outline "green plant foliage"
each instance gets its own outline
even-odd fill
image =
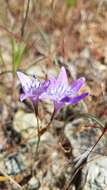
[[[22,61],[22,59],[26,49],[26,44],[23,42],[19,42],[21,43],[16,42],[16,40],[14,39],[11,40],[12,50],[12,59],[13,71],[14,75],[16,71],[19,67]]]
[[[71,6],[75,6],[77,2],[77,0],[66,0],[67,5],[70,7]]]
[[[86,118],[91,120],[97,124],[102,128],[100,129],[104,129],[105,126],[101,119],[100,119],[97,117],[93,115],[86,113],[81,113],[83,112],[79,113],[81,112],[76,112],[75,116],[78,117],[83,117],[85,119]]]

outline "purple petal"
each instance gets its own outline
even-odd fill
[[[22,93],[20,96],[20,100],[22,101],[28,98],[34,103],[32,104],[36,104],[37,101],[39,101],[38,98],[38,96],[30,96],[30,95],[26,93],[27,94]]]
[[[43,82],[41,88],[44,90],[42,91],[46,91],[48,88],[51,82],[49,81],[51,80],[48,80]]]
[[[19,71],[17,71],[18,78],[19,78],[22,84],[24,84],[26,82],[30,82],[31,80],[27,75]]]
[[[62,107],[63,107],[65,103],[63,102],[54,102],[54,106],[55,112],[59,112]]]
[[[39,99],[42,99],[40,100],[44,99],[48,99],[49,97],[48,92],[47,94],[47,90],[50,84],[50,80],[46,81],[42,84],[42,85],[39,90]]]
[[[22,85],[22,88],[25,87],[23,90],[27,88],[26,87],[27,84],[31,83],[31,79],[26,75],[23,73],[19,71],[17,71],[17,74],[20,81]]]
[[[36,96],[31,95],[27,93],[22,93],[20,96],[20,100],[22,101],[28,98],[30,98],[32,100],[36,99]]]
[[[68,97],[63,98],[61,101],[61,102],[65,102],[69,104],[75,104],[82,100],[83,99],[90,94],[88,93],[84,93],[80,95],[72,98]]]
[[[85,79],[83,76],[82,78],[75,80],[72,85],[71,84],[69,91],[68,89],[69,96],[71,94],[72,95],[77,93],[84,84],[85,83]]]
[[[40,101],[41,100],[45,100],[50,98],[50,96],[45,92],[43,93],[39,96]]]
[[[20,95],[20,100],[22,101],[26,99],[28,96],[27,94],[23,93]]]
[[[64,67],[62,67],[58,77],[57,80],[57,84],[62,84],[63,82],[63,85],[68,86],[68,80],[66,71]]]

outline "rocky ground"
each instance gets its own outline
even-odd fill
[[[107,144],[106,133],[90,155],[87,157],[88,152],[101,134],[103,128],[106,124],[107,120],[107,55],[107,0],[100,1],[96,0],[92,1],[78,0],[76,4],[69,7],[66,1],[47,0],[43,2],[42,0],[23,1],[7,0],[0,0],[0,190],[13,190],[17,189],[28,190],[107,190]],[[23,71],[29,75],[35,74],[40,79],[46,79],[48,75],[53,75],[57,76],[60,70],[61,66],[65,66],[70,82],[82,76],[86,77],[86,86],[80,91],[87,92],[90,94],[87,98],[76,105],[66,107],[58,113],[51,124],[49,129],[45,131],[41,136],[38,153],[36,149],[38,141],[37,128],[37,121],[31,104],[29,100],[25,100],[24,102],[20,102],[19,98],[21,90],[21,86],[16,74],[17,69]],[[46,127],[52,114],[53,106],[51,102],[40,102],[39,107],[39,123],[42,128]]]

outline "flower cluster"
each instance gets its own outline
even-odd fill
[[[20,97],[21,102],[22,101],[26,99],[27,98],[28,98],[34,103],[32,104],[36,104],[39,100],[40,95],[46,91],[49,85],[49,80],[42,83],[34,76],[31,77],[31,78],[23,73],[18,71],[17,73],[18,77],[20,80],[22,86],[23,92]]]
[[[17,74],[20,80],[22,86],[23,92],[20,97],[21,101],[22,101],[27,98],[31,98],[29,99],[34,103],[32,104],[37,104],[39,100],[43,100],[50,99],[54,104],[54,108],[55,112],[59,111],[63,106],[71,104],[75,104],[79,102],[81,100],[85,98],[88,94],[87,92],[80,95],[78,95],[78,93],[80,89],[85,83],[85,78],[82,77],[75,81],[71,84],[68,83],[68,80],[66,71],[64,67],[62,67],[58,77],[57,78],[53,77],[50,78],[50,79],[43,82],[40,82],[35,76],[29,77],[23,73],[18,71]]]

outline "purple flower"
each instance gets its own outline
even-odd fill
[[[64,67],[62,67],[58,77],[57,79],[54,77],[53,76],[50,80],[50,84],[48,88],[40,97],[42,99],[46,99],[48,98],[54,102],[54,105],[55,111],[59,111],[64,105],[75,104],[79,102],[81,100],[85,98],[88,94],[89,93],[82,93],[81,95],[77,95],[77,94],[80,89],[84,84],[85,82],[85,78],[83,78],[83,77],[75,81],[70,85],[69,85],[67,76],[66,71]]]
[[[18,77],[20,80],[22,86],[23,92],[20,97],[20,100],[23,101],[24,99],[28,98],[34,103],[32,104],[36,104],[38,101],[40,95],[47,89],[49,85],[49,81],[46,81],[42,83],[34,76],[30,77],[23,73],[19,71],[17,73]]]

